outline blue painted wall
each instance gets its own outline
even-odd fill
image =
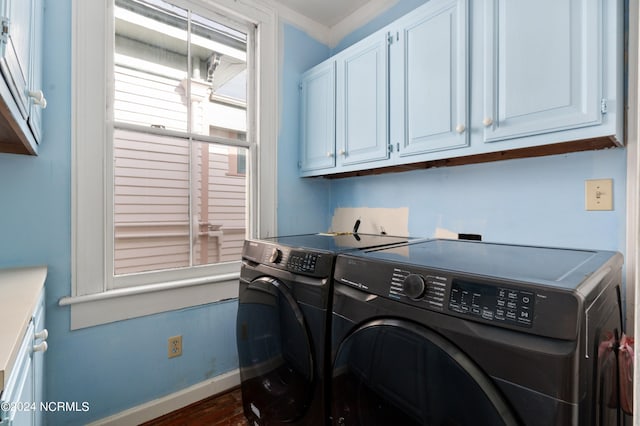
[[[287,235],[312,232],[325,231],[329,228],[328,206],[329,202],[329,182],[321,179],[310,180],[298,178],[299,141],[300,129],[299,93],[298,86],[302,73],[330,56],[330,48],[318,42],[300,30],[285,24],[282,28],[283,56],[281,61],[280,100],[280,127],[278,143],[278,229],[279,235]]]
[[[625,252],[626,173],[626,151],[622,148],[537,158],[522,159],[365,177],[343,179],[332,181],[330,210],[340,207],[409,207],[409,232],[415,236],[433,236],[437,227],[461,233],[480,233],[486,241],[619,250]],[[584,180],[597,178],[614,178],[614,211],[587,212],[584,207]]]

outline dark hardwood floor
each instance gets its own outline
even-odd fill
[[[241,395],[240,388],[236,388],[228,392],[207,398],[142,424],[142,426],[248,426],[249,424],[243,414]]]

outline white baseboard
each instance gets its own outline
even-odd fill
[[[140,424],[211,396],[225,391],[240,385],[240,377],[239,370],[237,369],[204,381],[161,398],[143,404],[91,423],[87,426],[114,426]]]

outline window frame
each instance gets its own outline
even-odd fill
[[[113,246],[109,215],[114,214],[111,200],[113,175],[111,145],[108,138],[113,138],[112,105],[109,100],[113,91],[113,21],[113,1],[93,0],[72,0],[72,260],[71,295],[58,301],[60,306],[71,306],[71,329],[75,329],[208,303],[237,297],[240,262],[221,264],[212,272],[211,268],[196,267],[151,274],[152,280],[142,283],[137,279],[129,286],[115,288],[110,284],[113,274],[112,256],[107,253]],[[276,182],[278,87],[278,53],[277,18],[275,11],[252,0],[218,0],[214,3],[210,0],[170,0],[176,5],[189,8],[200,14],[216,13],[256,25],[255,50],[255,90],[248,90],[248,127],[254,129],[257,143],[251,146],[247,155],[254,171],[248,184],[248,202],[251,207],[248,234],[253,237],[268,237],[276,234]]]

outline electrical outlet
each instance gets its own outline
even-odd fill
[[[180,335],[178,336],[174,336],[169,338],[168,341],[168,358],[172,358],[177,357],[182,355],[182,336]]]
[[[585,209],[589,211],[598,210],[613,210],[613,179],[600,179],[598,180],[585,180]]]

